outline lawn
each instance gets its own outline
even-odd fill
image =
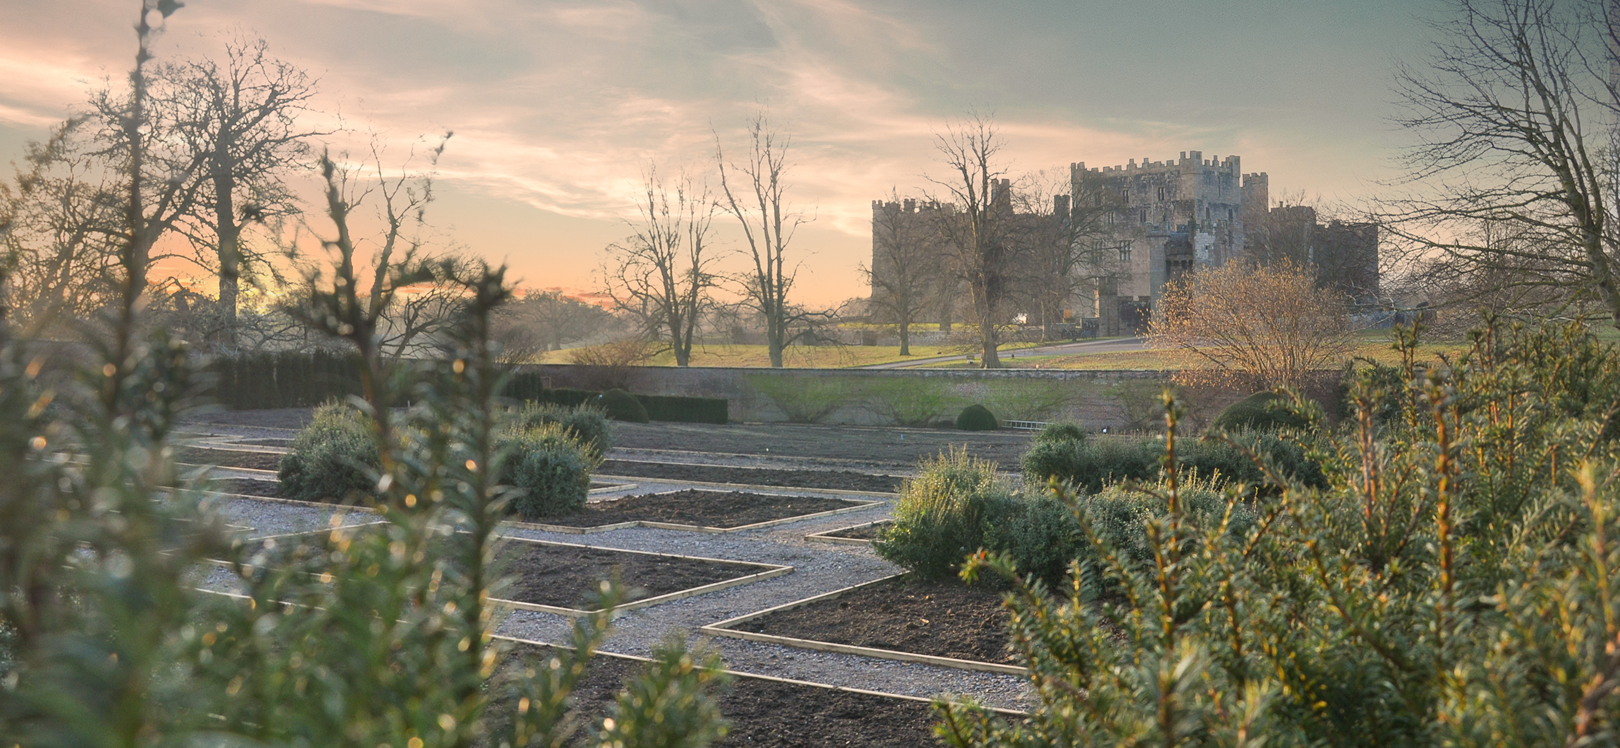
[[[1163,370],[1211,368],[1208,362],[1181,352],[1152,350],[1063,355],[1029,355],[1003,360],[1007,368],[1042,368],[1110,371],[1127,370]],[[1351,356],[1391,364],[1400,363],[1400,355],[1392,348],[1393,332],[1386,330],[1368,330],[1358,334]],[[1467,350],[1467,343],[1448,342],[1419,344],[1419,360],[1432,361],[1442,355],[1454,357]],[[969,366],[962,361],[934,365],[939,367],[960,368]]]

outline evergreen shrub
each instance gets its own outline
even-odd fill
[[[928,578],[943,578],[955,574],[967,556],[985,545],[985,539],[1013,508],[1016,492],[1000,475],[996,464],[971,457],[964,449],[954,449],[920,464],[919,476],[905,480],[894,509],[894,522],[873,545],[879,556]]]
[[[334,499],[347,500],[372,492],[375,487],[374,475],[381,462],[371,424],[366,416],[351,406],[330,400],[315,410],[312,421],[296,435],[278,467],[282,495],[288,498],[315,501]]]
[[[1282,429],[1304,430],[1311,426],[1310,420],[1292,409],[1292,398],[1275,392],[1258,392],[1230,405],[1221,411],[1210,425],[1213,431],[1232,431],[1244,429],[1259,431],[1276,431]]]
[[[1054,422],[1048,424],[1037,433],[1034,439],[1034,443],[1063,442],[1086,442],[1088,434],[1078,423],[1070,422]]]
[[[648,423],[650,419],[646,409],[635,396],[621,389],[613,389],[605,392],[597,398],[597,403],[609,417],[615,420],[638,423]]]
[[[988,430],[995,430],[1000,428],[999,423],[993,414],[987,408],[980,404],[972,404],[963,409],[955,421],[955,428],[959,430],[979,431]]]
[[[601,408],[594,405],[563,406],[539,403],[527,403],[508,414],[509,429],[516,431],[521,431],[549,424],[557,424],[572,438],[585,448],[591,459],[599,463],[613,447],[614,440],[606,412]]]
[[[512,512],[527,520],[570,514],[584,508],[590,485],[590,475],[596,463],[587,447],[581,445],[566,426],[556,422],[516,428],[503,434],[497,445],[507,453],[496,481],[519,489],[509,505]]]

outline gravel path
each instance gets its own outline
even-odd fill
[[[795,571],[779,577],[631,611],[618,618],[605,651],[642,656],[672,632],[681,632],[694,641],[698,627],[897,573],[898,568],[876,557],[868,547],[807,542],[803,535],[889,518],[892,504],[886,501],[867,510],[733,533],[716,534],[646,528],[634,528],[583,535],[511,529],[514,536],[603,547],[790,565]],[[916,696],[967,695],[1000,708],[1023,709],[1030,705],[1027,683],[1020,677],[810,650],[718,637],[709,640],[733,670],[820,683]],[[252,528],[244,533],[254,537],[318,530],[330,526],[335,513],[344,526],[374,521],[372,513],[355,509],[333,509],[251,499],[221,498],[216,505],[228,523]],[[527,611],[511,611],[500,623],[498,634],[555,644],[566,641],[571,618]],[[685,486],[641,479],[635,487],[609,496],[661,492]],[[204,584],[215,589],[232,589],[228,573],[216,570]],[[834,495],[821,492],[762,487],[761,492],[803,495]],[[231,436],[262,438],[266,429],[257,428]],[[215,475],[231,475],[234,471],[220,469]]]

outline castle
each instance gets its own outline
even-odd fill
[[[1217,266],[1236,259],[1269,262],[1285,259],[1316,270],[1320,286],[1338,288],[1357,301],[1378,296],[1377,228],[1372,224],[1317,223],[1314,209],[1301,206],[1271,208],[1267,173],[1243,173],[1239,156],[1204,158],[1200,151],[1185,151],[1178,158],[1098,168],[1070,164],[1069,194],[1055,196],[1050,207],[1033,205],[1025,212],[1009,211],[1006,314],[1032,324],[1080,322],[1100,336],[1126,334],[1142,328],[1167,283],[1199,266]],[[874,201],[873,298],[892,290],[880,274],[898,268],[892,257],[902,242],[938,245],[943,240],[931,229],[953,206]],[[961,292],[944,272],[935,285],[941,299],[930,312],[946,326],[954,310],[949,300]],[[1010,206],[1011,185],[1002,180],[997,186],[997,204]]]

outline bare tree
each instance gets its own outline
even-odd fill
[[[18,167],[12,184],[0,183],[0,222],[9,228],[0,238],[7,260],[4,300],[6,321],[31,338],[57,326],[63,320],[86,319],[115,299],[119,248],[124,235],[123,197],[119,195],[120,187],[90,154],[82,118],[62,123],[45,142],[29,143],[24,167]]]
[[[976,113],[948,127],[947,132],[936,136],[935,147],[949,172],[948,176],[928,179],[945,190],[943,202],[949,204],[937,222],[955,272],[968,285],[979,330],[982,367],[1000,368],[998,324],[1003,320],[1011,273],[1017,248],[1013,240],[1014,212],[1011,187],[998,156],[1005,145],[990,118]]]
[[[1444,35],[1427,70],[1403,69],[1398,84],[1408,112],[1399,121],[1424,139],[1405,154],[1409,193],[1382,212],[1386,230],[1402,241],[1405,259],[1434,260],[1427,267],[1496,279],[1506,288],[1545,289],[1571,302],[1594,300],[1620,326],[1620,272],[1611,162],[1601,156],[1608,135],[1599,124],[1618,115],[1616,78],[1609,74],[1617,27],[1603,0],[1457,0],[1455,17],[1440,27]]]
[[[723,209],[738,220],[743,229],[752,266],[739,280],[747,304],[760,314],[765,324],[768,352],[772,368],[782,368],[784,348],[814,333],[814,324],[831,319],[827,313],[807,311],[789,300],[800,264],[789,259],[788,249],[798,227],[809,220],[787,200],[788,185],[786,181],[790,140],[770,127],[763,112],[748,120],[749,145],[742,163],[728,163],[717,132],[715,156],[720,175]]]
[[[1312,371],[1338,368],[1350,351],[1352,339],[1346,323],[1346,299],[1340,292],[1317,288],[1313,273],[1284,259],[1263,267],[1233,260],[1219,266],[1201,268],[1170,282],[1148,326],[1147,341],[1151,347],[1180,352],[1191,358],[1176,377],[1189,383],[1207,380],[1257,390],[1281,385],[1303,386]]]
[[[1052,339],[1070,301],[1078,291],[1120,277],[1123,273],[1112,226],[1120,206],[1117,192],[1088,182],[1072,183],[1070,176],[1038,172],[1025,179],[1023,188],[1017,191],[1015,198],[1025,214],[1018,222],[1022,242],[1029,253],[1023,265],[1027,276],[1021,279],[1044,327],[1044,337]]]
[[[630,223],[635,233],[622,243],[611,245],[602,271],[603,283],[618,310],[638,320],[649,337],[667,341],[678,366],[689,366],[699,320],[712,303],[711,294],[719,278],[712,270],[713,258],[708,241],[717,206],[706,186],[683,175],[672,192],[659,178],[654,164],[645,175],[643,200],[638,206],[639,217]]]
[[[561,349],[569,343],[589,339],[620,326],[619,321],[607,310],[595,304],[565,295],[558,291],[531,292],[503,308],[496,320],[495,335],[502,345],[504,361],[515,363],[528,361],[548,351]]]
[[[933,225],[934,210],[919,212],[914,199],[901,199],[897,191],[892,190],[889,199],[875,204],[872,225],[874,257],[871,267],[861,265],[860,270],[871,286],[869,310],[873,315],[897,326],[902,357],[911,355],[909,346],[910,328],[933,303],[941,274],[937,227]]]
[[[316,86],[304,71],[268,55],[268,45],[261,39],[237,39],[226,44],[224,65],[208,59],[186,61],[160,66],[154,71],[153,107],[169,126],[168,139],[182,158],[201,157],[194,220],[182,224],[198,253],[196,263],[217,273],[219,330],[210,338],[230,349],[235,346],[240,282],[244,274],[268,265],[266,256],[250,251],[243,235],[248,224],[298,212],[285,175],[309,157],[306,139],[327,133],[300,127],[298,117],[306,112]]]
[[[463,285],[459,281],[476,261],[457,254],[431,255],[425,247],[426,208],[433,200],[433,179],[438,161],[452,133],[448,133],[429,151],[427,168],[417,171],[407,166],[394,173],[384,166],[382,148],[373,145],[368,165],[345,168],[326,154],[321,159],[328,214],[338,234],[321,242],[331,255],[332,277],[328,278],[322,267],[288,251],[288,260],[303,274],[301,297],[285,307],[295,318],[318,329],[338,328],[334,334],[354,343],[365,356],[391,361],[433,348],[436,335],[457,322]],[[358,265],[360,241],[352,235],[351,217],[370,200],[380,228],[368,274]],[[335,283],[336,291],[321,290]]]

